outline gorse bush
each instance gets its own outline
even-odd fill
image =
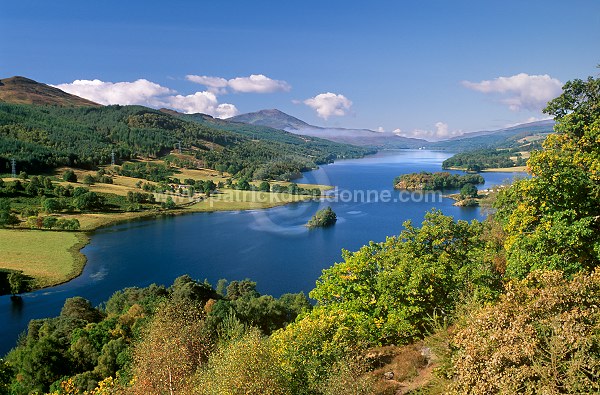
[[[453,364],[453,377],[452,392],[460,394],[590,394],[600,392],[600,269],[596,269],[592,274],[578,274],[570,281],[564,279],[562,273],[557,271],[533,272],[524,280],[511,282],[497,304],[482,309],[474,314],[453,338],[453,345],[456,349]]]

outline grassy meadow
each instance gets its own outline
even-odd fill
[[[77,232],[70,232],[0,229],[0,267],[22,271],[26,275],[35,278],[34,286],[38,288],[47,287],[65,282],[79,275],[83,269],[86,259],[79,251],[89,241],[85,234]]]

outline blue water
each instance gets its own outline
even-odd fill
[[[83,296],[96,305],[108,299],[116,290],[133,286],[146,286],[152,283],[170,285],[175,278],[184,274],[216,284],[218,279],[238,280],[249,278],[258,282],[258,291],[276,296],[288,292],[311,291],[322,270],[341,260],[341,249],[355,250],[371,241],[384,241],[386,236],[398,234],[404,221],[410,219],[419,224],[425,212],[434,207],[457,219],[481,219],[486,215],[478,208],[460,208],[452,206],[453,200],[436,195],[400,194],[392,189],[392,180],[399,174],[418,171],[439,171],[443,160],[449,157],[449,153],[420,150],[408,151],[385,151],[363,159],[340,161],[308,173],[298,183],[306,182],[335,185],[339,188],[329,193],[333,196],[323,201],[304,202],[263,210],[236,212],[203,213],[126,223],[99,230],[92,235],[90,244],[82,250],[89,260],[82,275],[66,284],[23,295],[22,305],[12,304],[8,296],[0,297],[0,313],[4,322],[0,329],[0,356],[8,351],[31,319],[58,315],[65,299],[74,296]],[[334,227],[309,230],[304,225],[317,210],[328,205],[338,214],[338,221]],[[485,173],[486,183],[482,188],[498,184],[513,177],[512,173]]]

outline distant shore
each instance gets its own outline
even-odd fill
[[[527,170],[527,166],[513,166],[515,167],[493,168],[484,169],[480,171],[481,173],[490,172],[526,172]],[[467,171],[466,168],[458,167],[449,167],[444,170],[450,170]]]

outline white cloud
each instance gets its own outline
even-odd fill
[[[493,80],[486,80],[479,82],[462,81],[462,83],[466,88],[486,94],[494,94],[500,96],[500,102],[507,104],[512,111],[528,110],[533,111],[541,111],[546,105],[548,101],[556,97],[561,93],[563,84],[557,79],[553,78],[548,75],[529,75],[525,73],[521,73],[508,77],[499,77]]]
[[[385,129],[381,126],[379,126],[376,131],[377,132],[381,133],[385,133]]]
[[[239,77],[228,80],[224,78],[218,77],[191,75],[186,76],[187,80],[207,86],[209,90],[213,90],[219,93],[226,93],[226,87],[235,92],[248,93],[270,93],[280,91],[291,91],[291,86],[285,81],[272,79],[262,74],[253,74],[247,77]]]
[[[68,93],[76,95],[93,101],[97,103],[106,105],[115,104],[127,105],[138,104],[152,106],[156,97],[159,96],[175,93],[175,91],[144,79],[139,79],[133,82],[122,82],[112,83],[95,79],[93,80],[75,80],[74,82],[56,85],[54,86]]]
[[[229,86],[235,91],[240,92],[269,93],[277,91],[290,91],[291,87],[287,82],[283,81],[271,79],[261,74],[256,75],[254,74],[248,77],[240,77],[228,80]]]
[[[518,122],[514,122],[504,125],[505,128],[508,128],[519,125],[529,123],[540,121],[549,120],[554,119],[551,116],[537,117],[532,116]]]
[[[187,75],[186,79],[192,82],[197,83],[203,85],[207,87],[209,91],[217,93],[226,93],[226,89],[224,89],[228,86],[228,82],[226,79],[219,77],[202,76],[194,75]]]
[[[398,136],[415,138],[419,138],[431,141],[435,141],[448,139],[457,136],[464,134],[463,130],[450,130],[448,125],[443,122],[436,122],[433,129],[431,130],[415,129],[409,132],[404,132],[399,129],[396,129],[392,132]]]
[[[327,92],[315,96],[315,97],[304,100],[304,104],[316,110],[318,116],[326,120],[332,115],[339,116],[344,116],[352,105],[352,102],[343,95]]]
[[[215,93],[207,91],[195,93],[187,96],[177,95],[176,91],[144,79],[140,79],[133,82],[107,82],[96,80],[76,80],[71,83],[58,84],[54,86],[64,91],[105,105],[117,104],[122,105],[130,105],[137,104],[155,108],[164,107],[187,113],[203,113],[222,118],[231,117],[238,113],[237,108],[232,104],[225,103],[219,104]]]
[[[225,119],[232,117],[240,113],[234,104],[226,103],[222,103],[224,104],[219,104],[216,109],[217,115],[218,118]]]
[[[163,97],[162,106],[173,108],[189,114],[194,113],[202,113],[212,115],[221,118],[227,118],[238,114],[238,112],[236,107],[232,104],[219,104],[216,95],[212,92],[202,91],[204,92],[197,92],[193,94],[185,96],[181,95]]]

